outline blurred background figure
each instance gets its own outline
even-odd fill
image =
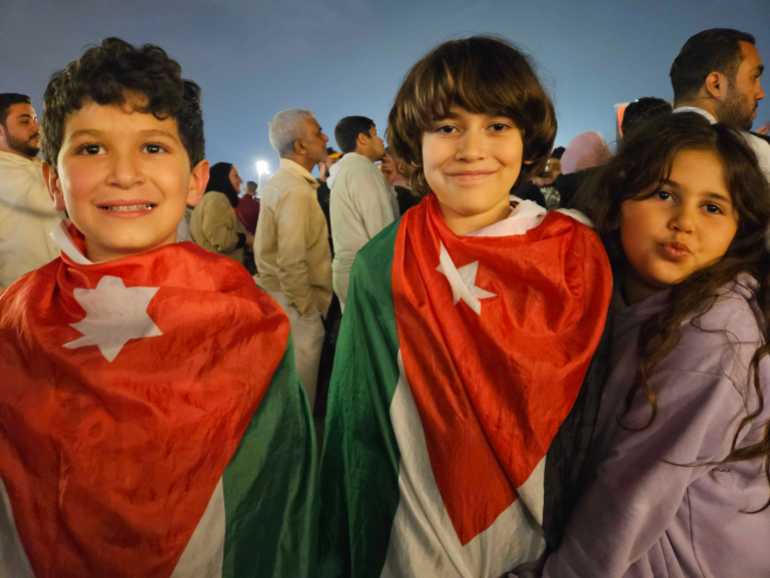
[[[239,200],[236,209],[236,214],[239,220],[245,229],[247,234],[253,236],[255,234],[260,208],[260,202],[257,196],[257,182],[249,180],[246,184],[246,190],[243,196]],[[252,275],[257,273],[253,252],[253,244],[248,241],[244,247],[244,255],[243,264]]]
[[[319,174],[318,181],[319,185],[316,191],[318,202],[323,212],[326,219],[329,232],[329,241],[332,257],[334,253],[333,243],[331,233],[330,206],[330,190],[328,180],[331,178],[332,172],[336,170],[333,168],[342,156],[341,152],[337,151],[331,147],[327,147],[327,156],[325,160],[318,164]]]
[[[16,93],[1,93],[0,98],[0,292],[22,275],[47,263],[58,255],[58,250],[50,236],[51,231],[57,226],[63,215],[55,210],[44,181],[40,161],[37,157],[40,146],[40,128],[37,115],[28,96]]]
[[[236,213],[241,223],[249,234],[253,235],[256,229],[260,206],[260,202],[257,196],[257,183],[254,181],[247,181],[246,188],[244,195],[239,200],[236,209]]]
[[[356,115],[342,118],[335,127],[335,138],[343,156],[335,166],[328,183],[331,190],[330,201],[330,212],[334,250],[332,265],[333,288],[344,311],[350,273],[356,254],[367,242],[397,218],[398,208],[391,188],[375,164],[383,158],[385,151],[384,142],[377,132],[376,125],[371,118]]]
[[[193,241],[208,250],[234,259],[244,264],[244,247],[253,243],[253,235],[248,233],[238,218],[235,209],[238,205],[240,188],[242,182],[236,167],[232,163],[220,162],[211,167],[209,181],[203,199],[193,210],[190,221],[190,232]]]
[[[555,209],[561,207],[561,197],[560,192],[555,184],[556,179],[561,175],[561,158],[564,152],[564,147],[560,146],[553,149],[544,167],[543,171],[538,175],[532,177],[529,181],[521,180],[514,188],[511,194],[525,200],[530,200],[535,202],[548,209]]]
[[[606,164],[611,159],[612,155],[603,137],[598,132],[592,131],[589,131],[579,134],[567,145],[561,158],[560,168],[562,174],[569,174]]]
[[[621,127],[621,135],[624,140],[629,133],[651,119],[663,114],[671,112],[673,108],[670,102],[657,97],[641,97],[627,105],[624,112]]]
[[[391,148],[387,148],[380,164],[380,169],[387,181],[393,188],[395,192],[399,209],[399,214],[403,215],[405,211],[420,202],[421,197],[412,191],[409,181],[409,173],[407,164],[395,155]]]

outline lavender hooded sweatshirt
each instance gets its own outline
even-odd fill
[[[745,274],[723,288],[718,301],[695,323],[684,324],[679,344],[657,367],[649,382],[658,393],[658,415],[650,426],[642,431],[630,431],[616,425],[638,366],[637,345],[639,325],[666,306],[668,292],[659,293],[638,304],[617,311],[613,331],[613,368],[602,400],[598,452],[600,467],[572,517],[560,548],[546,562],[544,578],[770,578],[770,508],[755,514],[741,512],[760,508],[770,496],[770,488],[762,470],[762,459],[705,466],[704,462],[721,460],[729,454],[733,436],[742,417],[759,406],[750,375],[750,360],[761,341],[760,320],[754,296],[757,281]],[[770,359],[764,357],[760,365],[761,388],[766,402],[760,416],[741,432],[738,447],[758,441],[770,414]],[[622,422],[638,428],[648,421],[650,409],[645,397],[637,395]],[[665,460],[682,464],[701,463],[695,467],[673,465]]]

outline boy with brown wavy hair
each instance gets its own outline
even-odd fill
[[[595,233],[566,214],[549,213],[532,202],[509,198],[509,191],[522,175],[539,172],[549,153],[557,127],[553,107],[524,54],[496,38],[474,37],[442,43],[413,66],[403,82],[389,116],[389,145],[412,169],[411,181],[424,200],[361,249],[353,268],[330,391],[322,465],[322,517],[332,530],[322,538],[322,576],[443,576],[499,578],[504,572],[534,567],[546,547],[557,541],[570,498],[564,491],[579,476],[586,439],[581,425],[592,418],[596,399],[579,393],[590,361],[602,335],[611,286],[607,258]]]

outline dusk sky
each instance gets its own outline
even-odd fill
[[[431,0],[427,1],[317,0],[252,1],[240,0],[166,0],[125,2],[85,0],[0,0],[0,92],[27,92],[41,112],[41,96],[50,74],[81,54],[85,47],[113,34],[133,43],[157,43],[182,64],[184,74],[202,86],[208,159],[235,162],[245,178],[255,178],[255,160],[266,158],[274,169],[278,160],[267,139],[267,123],[276,111],[296,106],[313,110],[334,147],[333,126],[343,115],[360,114],[373,118],[382,133],[397,88],[409,67],[433,46],[447,39],[476,34],[494,34],[507,38],[530,54],[557,107],[559,127],[557,144],[565,144],[580,131],[598,130],[611,142],[614,138],[613,104],[643,96],[672,97],[668,74],[670,63],[688,36],[709,27],[734,27],[754,34],[766,67],[770,62],[770,0],[595,0],[487,1]],[[770,103],[761,103],[755,127],[770,121]],[[764,87],[770,91],[770,79],[765,76]]]

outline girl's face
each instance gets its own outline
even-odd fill
[[[738,217],[726,184],[722,159],[713,150],[682,150],[674,156],[669,177],[642,196],[623,201],[620,212],[620,234],[622,247],[630,266],[623,279],[626,296],[631,303],[639,301],[660,289],[681,283],[695,272],[715,263],[726,253],[737,231]]]
[[[236,191],[240,193],[240,191],[242,184],[242,180],[239,174],[235,165],[232,165],[228,175],[229,180],[231,184]]]
[[[436,196],[447,224],[457,234],[466,234],[505,218],[509,213],[509,192],[519,175],[522,164],[523,144],[521,131],[509,117],[469,112],[454,105],[446,118],[436,120],[432,129],[424,133],[422,139],[422,152],[424,172],[427,183]]]

